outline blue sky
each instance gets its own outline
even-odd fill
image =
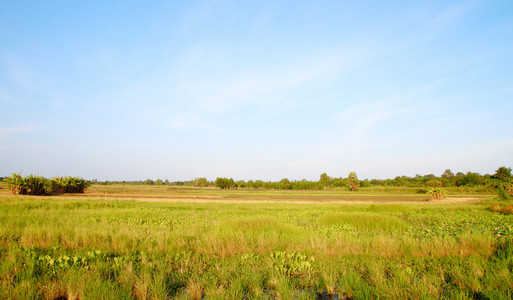
[[[338,178],[354,171],[362,178],[390,178],[398,175],[441,174],[444,170],[492,173],[500,166],[513,166],[513,1],[39,1],[0,1],[0,176],[16,172],[48,176],[77,175],[88,179],[113,180],[165,179],[186,180],[197,177],[278,180],[282,178],[299,179],[318,179],[321,172]]]

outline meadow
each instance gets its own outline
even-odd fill
[[[404,190],[346,192],[334,190],[322,191],[287,191],[223,190],[204,188],[133,187],[121,185],[109,186],[93,185],[85,194],[45,196],[10,195],[5,186],[0,186],[0,298],[15,299],[352,299],[441,299],[512,299],[513,292],[513,215],[494,212],[488,208],[495,202],[492,195],[479,195],[480,199],[469,201],[427,201],[427,195]],[[464,191],[459,199],[468,199],[469,193]]]

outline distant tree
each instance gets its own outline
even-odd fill
[[[234,180],[235,179],[230,178],[229,180],[228,178],[228,188],[230,188],[231,189],[236,188],[236,184]]]
[[[208,182],[206,178],[204,177],[200,177],[202,178],[198,178],[194,179],[193,184],[194,186],[199,187],[204,187],[208,186]]]
[[[331,180],[331,179],[326,173],[322,173],[320,176],[319,183],[324,186],[328,186]]]
[[[365,179],[365,180],[360,181],[360,187],[370,187],[371,185],[369,179]]]
[[[238,180],[236,183],[237,188],[244,188],[246,185],[245,181],[243,180]]]
[[[446,169],[442,175],[441,176],[441,177],[446,179],[451,180],[454,176],[453,172],[449,169]]]
[[[226,178],[220,178],[218,177],[215,181],[215,186],[220,188],[223,189],[231,189],[236,187],[235,181],[231,178],[230,179]]]
[[[281,189],[291,189],[292,185],[289,179],[287,178],[283,178],[283,180],[282,178],[278,184],[278,188]]]
[[[481,175],[479,173],[467,172],[467,174],[458,177],[456,183],[459,186],[465,186],[474,187],[479,185],[483,183],[483,179]]]
[[[440,180],[443,184],[443,186],[449,187],[450,186],[454,186],[455,184],[455,177],[453,173],[448,169],[441,175]]]
[[[500,195],[506,193],[513,193],[513,177],[511,174],[512,171],[511,168],[503,167],[501,167],[497,169],[495,174],[490,177],[491,185],[498,189],[498,191]]]
[[[465,175],[465,174],[461,172],[457,172],[454,176],[453,179],[454,183],[456,186],[460,186],[464,185],[464,181],[463,179]]]
[[[504,166],[497,169],[495,174],[490,177],[493,179],[494,179],[506,181],[512,180],[513,178],[512,173],[511,175],[512,169],[510,168],[508,168]]]
[[[215,186],[219,188],[223,189],[227,188],[227,180],[226,178],[222,178],[218,177],[219,178],[216,178],[215,182]]]
[[[439,187],[443,186],[443,182],[442,181],[433,179],[434,180],[430,180],[426,182],[426,186],[431,187]]]
[[[351,190],[351,191],[355,191],[356,189],[360,187],[360,181],[359,181],[357,176],[355,172],[351,172],[348,176],[348,180],[349,186]]]
[[[426,174],[428,175],[424,175],[422,181],[423,179],[424,184],[425,183],[432,180],[437,180],[437,177],[433,174]]]
[[[163,185],[163,180],[162,179],[158,179],[155,181],[155,185]]]

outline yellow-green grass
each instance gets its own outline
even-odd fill
[[[509,299],[513,290],[513,216],[489,211],[486,204],[398,204],[268,203],[189,203],[165,202],[110,201],[63,197],[45,198],[16,196],[0,197],[0,295],[5,298],[41,298],[52,299],[60,296],[83,299],[162,299],[167,298],[252,299],[256,298],[309,299],[331,294],[356,299],[383,298],[393,299],[420,298],[473,298]]]

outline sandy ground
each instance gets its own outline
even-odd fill
[[[160,202],[204,203],[279,203],[302,204],[324,203],[343,204],[376,204],[380,203],[393,204],[456,204],[473,203],[485,199],[485,197],[448,197],[442,200],[431,200],[427,197],[423,196],[349,196],[315,196],[311,197],[285,196],[249,196],[225,197],[218,195],[186,195],[180,194],[166,195],[122,194],[92,195],[84,194],[79,198],[86,198],[100,200],[125,201]]]
[[[486,199],[486,196],[476,196],[448,197],[442,200],[431,200],[427,195],[393,195],[381,194],[371,195],[367,194],[315,195],[305,195],[298,193],[292,193],[288,195],[250,194],[206,194],[173,193],[174,192],[156,194],[152,193],[113,193],[87,192],[84,194],[66,194],[54,196],[31,196],[40,199],[53,199],[57,198],[66,199],[83,199],[100,200],[123,201],[164,202],[203,203],[279,203],[302,204],[318,203],[349,204],[376,204],[380,203],[393,204],[457,204],[472,203]],[[21,197],[10,194],[6,191],[2,190],[0,196],[11,197]]]

